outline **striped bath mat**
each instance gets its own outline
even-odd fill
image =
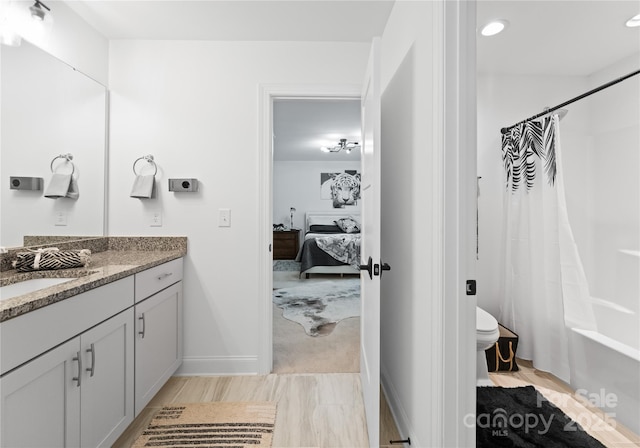
[[[186,447],[237,448],[271,448],[276,412],[276,404],[271,402],[210,402],[208,403],[192,403],[167,405],[158,411],[142,434],[133,445],[134,448],[145,447]]]

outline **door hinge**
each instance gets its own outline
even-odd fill
[[[476,295],[476,280],[467,280],[466,283],[466,295]]]

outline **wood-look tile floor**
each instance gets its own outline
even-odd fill
[[[155,411],[167,404],[183,402],[235,401],[277,401],[277,415],[272,447],[368,447],[368,437],[361,392],[359,373],[334,373],[330,374],[273,374],[261,376],[205,377],[172,377],[158,393],[114,445],[114,447],[129,447],[146,427]],[[381,440],[397,440],[399,437],[387,405],[384,401],[381,405],[381,420],[385,427],[381,433]]]
[[[489,377],[497,386],[506,387],[514,387],[532,385],[550,401],[575,420],[592,436],[597,439],[604,445],[611,448],[619,448],[640,447],[640,436],[634,433],[619,423],[615,422],[615,427],[607,423],[612,419],[605,419],[604,412],[583,399],[566,384],[551,374],[534,369],[530,361],[518,360],[518,364],[521,369],[517,372],[506,372],[490,373]]]

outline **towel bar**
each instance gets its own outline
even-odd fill
[[[55,173],[54,166],[53,168],[54,163],[57,159],[61,158],[66,160],[66,162],[70,163],[72,167],[72,171],[71,174],[73,175],[75,171],[75,166],[72,161],[73,160],[73,156],[70,152],[66,154],[62,154],[55,156],[51,162],[50,167],[52,173]]]
[[[136,166],[137,162],[141,160],[145,160],[149,163],[153,165],[155,170],[153,175],[155,176],[157,173],[158,169],[157,165],[154,160],[154,156],[149,154],[144,156],[140,157],[134,161],[133,166],[133,170],[134,174],[139,175],[136,171]]]

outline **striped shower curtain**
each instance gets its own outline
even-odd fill
[[[569,223],[565,198],[560,150],[559,117],[555,114],[541,119],[518,124],[502,135],[502,155],[506,178],[504,198],[502,292],[499,322],[519,334],[518,357],[532,361],[537,369],[549,372],[569,383],[568,328],[596,329],[585,275]]]

